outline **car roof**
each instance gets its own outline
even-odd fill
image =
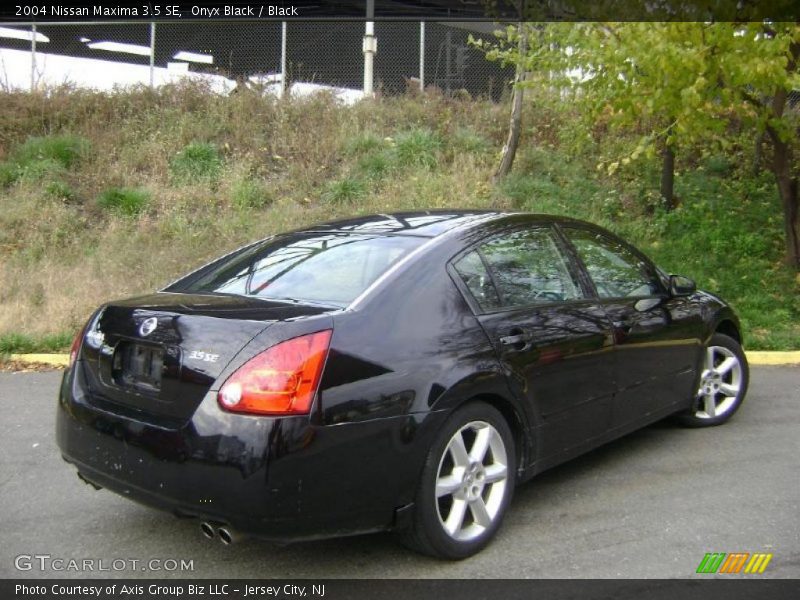
[[[574,221],[567,218],[554,215],[484,210],[456,209],[435,210],[367,215],[322,223],[299,230],[295,233],[308,232],[337,232],[417,236],[433,238],[455,229],[469,229],[471,225],[476,225],[490,221],[504,220],[549,221]]]

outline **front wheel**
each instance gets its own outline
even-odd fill
[[[749,378],[749,370],[747,360],[741,347],[737,341],[726,335],[715,332],[705,350],[699,385],[692,408],[678,417],[683,424],[692,427],[702,427],[722,424],[731,418],[743,401],[748,388]]]
[[[414,550],[440,558],[461,559],[475,554],[488,544],[497,531],[513,494],[516,464],[513,436],[506,421],[496,409],[484,403],[475,402],[458,409],[446,422],[429,452],[417,491],[411,526],[400,533],[402,541]]]

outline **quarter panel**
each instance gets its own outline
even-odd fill
[[[465,401],[479,396],[499,398],[512,405],[522,421],[526,440],[531,416],[512,395],[489,339],[447,273],[446,261],[455,251],[444,244],[432,249],[433,254],[406,268],[365,302],[360,309],[334,314],[334,330],[329,357],[320,387],[319,401],[321,423],[330,427],[380,419],[398,418],[405,415],[416,418],[432,412],[446,416]],[[421,454],[405,459],[393,476],[409,481],[413,490],[427,450],[427,444]],[[385,476],[384,467],[377,464],[373,473],[364,475],[369,478]],[[525,457],[529,454],[526,441]]]

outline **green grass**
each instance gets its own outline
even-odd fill
[[[459,127],[455,132],[452,137],[451,149],[455,152],[465,152],[477,154],[482,154],[491,151],[491,146],[488,140],[483,136],[470,127]]]
[[[678,179],[678,190],[686,200],[677,210],[657,216],[649,233],[640,242],[653,258],[670,271],[685,274],[696,279],[700,287],[719,294],[735,307],[744,326],[746,344],[751,348],[774,350],[800,347],[800,279],[782,264],[782,223],[773,182],[767,178],[723,179],[711,186],[704,172],[689,172]]]
[[[394,164],[391,155],[385,151],[381,151],[374,153],[366,154],[359,159],[357,163],[357,170],[361,172],[366,179],[373,180],[379,180],[388,175]]]
[[[344,145],[343,150],[346,155],[357,156],[383,148],[386,144],[385,140],[372,131],[366,131],[347,139]]]
[[[523,139],[511,175],[496,185],[491,181],[508,124],[508,105],[439,96],[391,97],[347,107],[321,96],[281,101],[249,94],[221,97],[194,83],[110,94],[54,89],[45,94],[0,93],[4,117],[0,123],[0,282],[0,352],[54,349],[53,336],[76,329],[101,302],[156,290],[182,274],[234,248],[277,232],[351,215],[434,208],[467,207],[552,213],[585,219],[607,227],[637,244],[667,270],[694,278],[702,288],[721,294],[740,313],[748,349],[786,349],[800,347],[800,280],[782,264],[782,213],[773,180],[750,174],[750,141],[735,155],[697,153],[679,157],[676,190],[681,206],[672,213],[664,212],[657,197],[659,162],[644,157],[610,176],[595,165],[629,155],[639,138],[601,133],[589,136],[566,103],[531,103],[525,107]]]
[[[353,176],[348,176],[330,183],[322,194],[322,198],[324,202],[332,204],[339,204],[352,203],[366,195],[366,187],[363,181]]]
[[[12,159],[16,164],[22,167],[44,160],[51,160],[59,164],[66,169],[70,168],[88,154],[91,145],[86,138],[79,136],[66,134],[40,137],[30,137],[12,153]]]
[[[235,183],[231,192],[231,198],[233,205],[240,209],[259,209],[268,206],[274,202],[274,200],[266,186],[259,182],[251,179],[242,179]]]
[[[394,155],[398,165],[406,167],[413,166],[433,169],[438,164],[438,154],[442,146],[442,142],[439,135],[429,129],[412,129],[398,134],[394,140]]]
[[[77,199],[77,194],[68,184],[62,181],[52,181],[45,186],[45,192],[51,199],[58,200],[65,202],[75,202]]]
[[[100,207],[107,210],[126,217],[136,217],[146,209],[150,201],[150,195],[147,190],[139,188],[120,188],[114,187],[103,191],[98,198],[97,203]]]
[[[36,182],[52,179],[61,175],[76,166],[80,161],[88,156],[91,147],[89,141],[84,137],[72,135],[55,135],[51,136],[31,136],[13,150],[8,160],[0,164],[0,187],[7,187],[20,180]]]
[[[13,333],[0,335],[0,354],[47,353],[53,353],[66,351],[70,348],[75,332],[63,332],[61,333],[52,334],[41,336],[33,336],[17,333]]]
[[[7,162],[0,162],[0,189],[7,187],[14,183],[19,176],[17,168],[13,163]]]
[[[171,173],[175,182],[181,184],[191,184],[200,181],[215,181],[219,176],[222,166],[222,160],[216,145],[209,143],[199,143],[195,142],[188,145],[175,155],[170,164]]]

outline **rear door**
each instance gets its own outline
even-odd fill
[[[621,240],[588,226],[566,224],[559,226],[571,243],[594,286],[598,297],[612,324],[615,347],[615,366],[618,389],[614,405],[614,425],[621,426],[646,418],[650,414],[666,410],[679,403],[684,404],[692,391],[695,367],[701,342],[702,316],[698,307],[684,298],[671,298],[654,265],[636,250]]]
[[[518,227],[491,236],[455,259],[451,266],[470,301],[478,319],[492,341],[515,392],[530,404],[538,422],[539,457],[545,459],[577,447],[603,434],[610,427],[611,399],[614,389],[610,329],[606,315],[580,280],[576,266],[570,262],[558,235],[549,224]]]

